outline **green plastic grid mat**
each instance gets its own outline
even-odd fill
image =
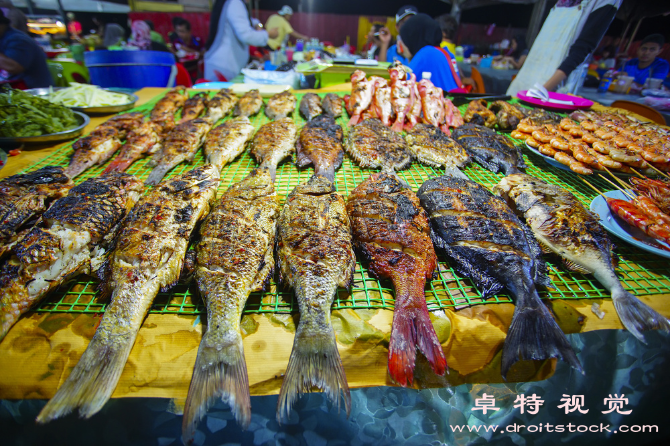
[[[625,288],[635,295],[670,294],[669,269],[662,260],[624,243],[617,248],[620,259],[618,271]],[[426,285],[426,300],[431,311],[480,304],[512,302],[506,293],[484,299],[470,279],[458,275],[445,259],[441,258],[435,278]],[[99,313],[104,311],[107,303],[100,298],[97,279],[80,275],[76,280],[62,285],[43,300],[34,311],[45,312]],[[362,263],[357,263],[351,290],[340,289],[332,309],[393,308],[394,297],[391,283],[371,277]],[[559,258],[545,256],[555,290],[541,291],[543,298],[558,299],[605,298],[610,294],[592,277],[568,271],[562,265]],[[536,155],[527,151],[524,155],[529,168],[526,172],[572,191],[587,207],[596,194],[574,174],[549,165]],[[194,282],[180,283],[167,292],[158,294],[150,310],[151,313],[186,314],[197,314],[205,310]],[[252,293],[245,308],[245,313],[285,313],[297,311],[297,305],[292,292],[277,284],[275,276],[265,292]],[[336,173],[335,182],[338,191],[346,198],[353,188],[377,170],[360,168],[345,154],[342,166]],[[313,172],[311,167],[299,170],[291,160],[279,165],[276,182],[276,190],[283,200],[296,185],[309,179]],[[222,170],[219,194],[243,178],[257,165],[246,151]],[[411,168],[398,173],[416,192],[425,180],[443,174],[441,170],[414,162]],[[29,167],[24,172],[35,170],[48,165],[68,165],[72,151],[70,143]],[[473,163],[463,170],[470,178],[490,188],[502,178],[503,174],[495,174]],[[127,171],[143,179],[147,177],[151,169],[146,167],[147,158],[135,162]],[[205,163],[200,150],[192,164],[180,164],[169,173],[168,178]],[[98,175],[107,167],[108,163],[91,168],[75,179],[76,183]],[[250,119],[257,128],[270,121],[261,113]],[[147,113],[159,97],[133,110]],[[603,190],[607,190],[609,185],[594,176],[590,182]],[[292,119],[301,127],[305,122],[296,110]],[[346,115],[337,120],[346,133]],[[303,94],[296,94],[299,101]],[[467,105],[460,107],[463,112]]]

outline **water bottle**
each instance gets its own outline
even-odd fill
[[[614,74],[614,70],[608,70],[603,76],[601,80],[598,88],[598,92],[601,93],[606,93],[608,90],[612,82]]]

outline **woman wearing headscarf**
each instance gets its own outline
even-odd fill
[[[144,20],[136,20],[131,24],[132,38],[128,43],[129,46],[135,47],[141,50],[146,50],[170,52],[168,48],[164,44],[151,40],[151,28]]]
[[[108,23],[101,26],[104,31],[102,45],[106,48],[117,45],[124,40],[125,34],[125,30],[121,25],[114,23]]]

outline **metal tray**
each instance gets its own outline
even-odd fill
[[[73,106],[69,108],[75,111],[94,114],[115,113],[133,108],[139,98],[134,94],[114,89],[101,89],[103,90],[124,95],[128,97],[128,102],[122,104],[90,107],[77,107]],[[50,92],[50,88],[37,88],[25,90],[25,92],[46,99]],[[51,91],[56,91],[71,87],[54,87]]]
[[[0,137],[0,144],[29,143],[38,143],[45,142],[62,141],[72,139],[80,135],[85,127],[89,124],[90,118],[85,114],[78,111],[73,111],[78,123],[77,127],[65,131],[37,136],[15,137]]]

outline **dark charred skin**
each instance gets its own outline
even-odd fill
[[[469,124],[470,122],[492,128],[496,122],[496,116],[492,111],[488,109],[486,100],[481,99],[471,101],[464,115],[464,121]]]
[[[317,94],[313,93],[306,93],[302,98],[300,102],[299,108],[300,112],[306,120],[310,121],[319,115],[323,113],[323,109],[321,105],[321,98]]]
[[[499,130],[508,131],[514,130],[520,121],[525,118],[524,113],[517,107],[505,101],[496,101],[491,104],[490,109],[492,112],[496,113],[497,123]]]
[[[365,120],[350,129],[344,149],[363,167],[377,168],[381,167],[390,170],[401,170],[410,166],[412,161],[412,156],[408,150],[406,141],[401,135],[387,127],[378,119],[374,118]]]
[[[330,115],[320,115],[307,123],[301,131],[296,145],[297,153],[297,165],[302,168],[310,164],[314,165],[316,175],[322,175],[332,181],[334,180],[334,172],[341,166],[344,152],[342,144],[342,140],[343,134],[342,129]]]
[[[505,136],[501,135],[490,129],[478,125],[468,124],[453,130],[452,135],[457,142],[462,145],[472,158],[484,167],[496,173],[501,171],[506,174],[514,173],[526,168],[520,148],[515,146],[510,139]]]

